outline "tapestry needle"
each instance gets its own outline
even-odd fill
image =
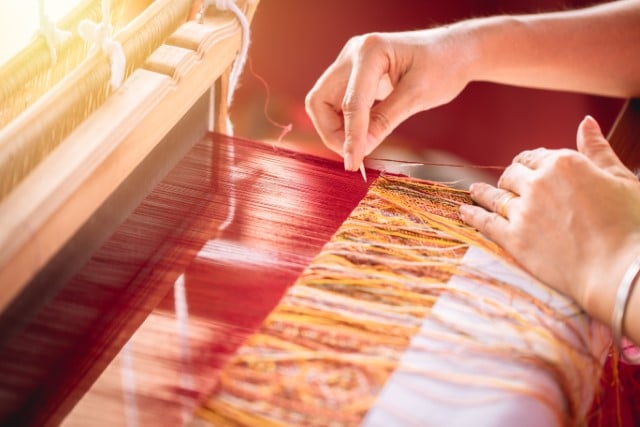
[[[362,162],[359,169],[362,175],[364,181],[367,182],[367,177],[365,169],[364,163]]]

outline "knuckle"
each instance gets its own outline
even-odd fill
[[[575,151],[568,149],[559,149],[553,157],[550,163],[552,167],[558,169],[562,169],[571,168],[575,166],[579,163],[579,157]]]
[[[364,35],[360,36],[360,51],[364,54],[381,49],[387,44],[383,36],[379,33],[369,33]]]
[[[480,220],[479,224],[479,228],[490,237],[493,237],[497,216],[493,215],[484,215]]]
[[[383,49],[386,44],[384,37],[379,33],[368,33],[355,36],[350,38],[345,45],[339,56],[345,59],[348,58],[352,60],[359,57],[360,58],[364,57]]]
[[[305,103],[305,108],[308,113],[313,112],[316,108],[318,97],[318,93],[316,89],[312,89],[306,96],[304,101]]]
[[[370,117],[370,124],[369,131],[373,136],[377,137],[381,137],[389,133],[392,128],[392,124],[390,119],[384,112],[376,110],[372,110]]]
[[[340,53],[339,58],[346,58],[351,57],[354,51],[358,51],[361,44],[362,35],[357,35],[359,36],[354,36],[349,39],[342,49]]]
[[[545,194],[547,193],[548,189],[549,180],[546,174],[542,173],[538,173],[528,179],[524,188],[523,194],[528,195],[531,199],[536,200],[543,198],[539,200],[544,200]]]
[[[341,147],[344,152],[351,152],[354,148],[353,138],[353,134],[348,132],[346,132],[345,136],[345,140]]]
[[[508,177],[510,173],[511,173],[513,169],[513,165],[510,165],[506,167],[504,171],[499,178],[496,184],[497,188],[505,188],[505,186],[508,181]]]
[[[361,110],[367,107],[365,98],[356,91],[349,89],[346,92],[341,105],[342,110],[345,115],[352,114]]]

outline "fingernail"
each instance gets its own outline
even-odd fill
[[[590,115],[586,115],[584,119],[585,124],[589,126],[593,129],[596,130],[601,133],[601,130],[599,125],[597,121]]]
[[[344,156],[344,167],[346,171],[352,171],[353,169],[353,159],[351,154],[349,153],[345,153]]]
[[[363,178],[364,182],[366,183],[367,181],[367,177],[365,168],[364,163],[365,162],[362,162],[359,169]]]

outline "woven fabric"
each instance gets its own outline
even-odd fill
[[[198,416],[217,425],[338,425],[379,424],[385,419],[402,424],[402,418],[392,407],[404,404],[382,397],[388,387],[423,387],[417,406],[427,401],[449,400],[439,416],[451,417],[456,410],[469,405],[489,417],[497,417],[494,402],[516,397],[510,411],[518,415],[518,408],[543,407],[548,419],[559,425],[583,422],[597,384],[606,337],[572,302],[522,273],[498,247],[458,220],[458,205],[471,202],[466,192],[408,178],[381,175],[365,197],[256,332],[252,335],[222,372],[216,392],[202,407]],[[455,390],[471,386],[483,391],[484,399],[464,395]],[[429,424],[429,414],[406,418],[407,424]],[[468,259],[471,250],[489,257]],[[427,380],[421,385],[409,385],[414,377]],[[502,272],[491,271],[498,261]],[[398,373],[410,374],[403,380]],[[453,389],[443,390],[448,383]]]

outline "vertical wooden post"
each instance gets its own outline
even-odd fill
[[[640,170],[640,98],[628,100],[625,104],[614,124],[608,138],[614,150],[625,164],[628,167],[636,173]]]

